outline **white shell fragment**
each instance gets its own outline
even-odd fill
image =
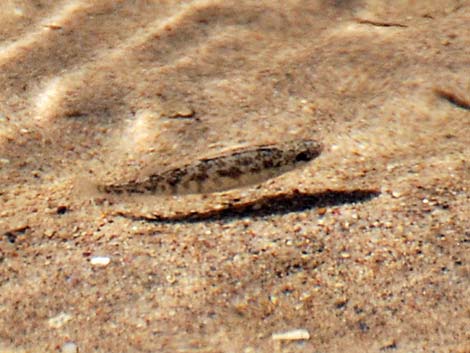
[[[64,312],[62,312],[57,315],[53,317],[49,318],[48,323],[49,327],[57,329],[62,327],[68,322],[72,319],[72,315],[69,314]]]
[[[67,342],[63,344],[61,348],[61,353],[77,353],[78,351],[78,346],[73,342]]]
[[[93,266],[103,266],[101,267],[107,266],[110,262],[110,258],[105,256],[96,256],[91,258],[90,263]]]
[[[272,335],[272,339],[275,340],[306,340],[310,339],[310,335],[308,331],[305,329],[296,329],[292,330],[278,333],[273,333]]]

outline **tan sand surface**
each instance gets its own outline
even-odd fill
[[[8,0],[0,1],[0,352],[294,352],[470,352],[470,2],[466,0],[288,0],[284,1],[178,0]],[[237,147],[298,139],[317,139],[325,145],[322,155],[307,166],[256,186],[215,194],[179,196],[107,196],[95,192],[93,184],[124,182]],[[272,336],[295,329],[304,339],[274,340]],[[109,259],[109,263],[93,264],[98,255]],[[145,221],[142,216],[158,218],[158,222]],[[116,210],[132,217],[116,216]]]

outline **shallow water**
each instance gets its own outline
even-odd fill
[[[443,352],[464,351],[468,340],[468,250],[470,202],[469,135],[470,9],[465,1],[403,1],[389,6],[387,1],[74,1],[7,1],[0,6],[0,352],[41,352],[78,347],[79,351],[242,352],[344,351]],[[312,139],[324,143],[323,153],[306,167],[254,186],[208,195],[166,196],[105,196],[91,192],[80,185],[137,181],[160,171],[243,146],[255,146],[297,139]],[[292,330],[309,339],[282,343],[271,338]],[[104,265],[93,265],[98,257]]]

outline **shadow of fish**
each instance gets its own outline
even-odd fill
[[[219,192],[257,184],[280,175],[304,165],[319,156],[322,150],[322,145],[314,140],[294,140],[277,144],[267,145],[259,145],[253,148],[237,149],[228,151],[212,158],[206,158],[157,174],[153,174],[141,181],[132,181],[121,184],[98,185],[98,191],[113,194],[131,193],[140,194],[157,194],[182,195],[186,194]]]

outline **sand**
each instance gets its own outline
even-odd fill
[[[470,352],[470,5],[468,1],[351,1],[46,1],[2,1],[0,10],[0,352],[391,352]],[[232,148],[298,139],[316,139],[325,145],[322,155],[304,168],[255,186],[214,194],[179,196],[106,196],[93,191],[96,183],[125,182]]]

